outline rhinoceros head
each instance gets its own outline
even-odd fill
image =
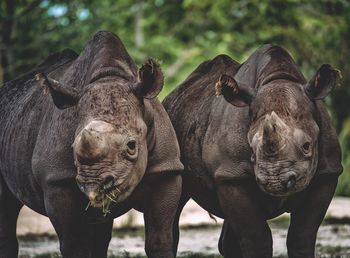
[[[68,71],[74,76],[73,83],[78,84],[83,81],[80,88],[67,85],[67,78],[60,82],[42,74],[38,74],[37,78],[46,91],[50,93],[56,106],[61,109],[71,107],[72,112],[76,112],[78,126],[76,130],[74,142],[72,146],[77,173],[76,180],[80,189],[84,192],[89,199],[92,206],[106,209],[111,202],[121,202],[129,196],[141,180],[146,170],[148,154],[146,137],[147,133],[147,126],[144,117],[144,98],[150,99],[156,97],[163,87],[163,76],[159,66],[155,61],[149,60],[139,69],[137,69],[118,38],[114,34],[104,32],[97,35],[72,65],[72,69],[75,73]],[[84,68],[82,75],[77,72],[82,70],[79,66]]]
[[[216,86],[217,94],[222,94],[229,103],[240,107],[249,106],[249,112],[250,120],[247,138],[252,151],[251,161],[254,165],[254,172],[257,183],[264,192],[276,196],[286,196],[303,190],[308,186],[317,168],[318,160],[318,151],[319,125],[315,104],[316,99],[323,99],[335,85],[338,72],[329,65],[322,65],[312,80],[307,83],[301,79],[291,76],[291,71],[284,73],[275,72],[266,77],[266,65],[265,69],[265,79],[261,80],[254,85],[249,85],[240,82],[234,78],[226,75],[221,76]]]

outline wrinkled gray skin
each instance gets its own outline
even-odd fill
[[[289,258],[314,257],[316,234],[334,193],[338,176],[342,170],[340,149],[336,134],[322,100],[335,86],[338,72],[328,65],[322,65],[313,79],[307,82],[288,53],[278,46],[266,45],[258,49],[241,65],[225,55],[221,55],[200,65],[185,81],[164,100],[164,105],[174,126],[178,139],[185,171],[183,175],[183,192],[177,218],[183,206],[190,197],[209,212],[224,219],[224,223],[219,243],[219,250],[226,257],[272,257],[272,241],[271,232],[266,221],[285,212],[291,212],[291,222],[288,232],[287,244]]]
[[[0,91],[0,257],[12,258],[17,257],[18,247],[16,236],[16,222],[18,214],[23,204],[44,215],[49,217],[58,235],[63,256],[73,258],[106,257],[112,227],[113,219],[133,208],[143,212],[145,220],[146,252],[149,257],[174,257],[173,248],[173,222],[181,192],[181,177],[179,173],[184,168],[179,159],[179,149],[174,131],[167,115],[160,102],[155,98],[163,87],[163,77],[159,66],[150,59],[138,70],[118,37],[108,32],[98,32],[78,56],[71,49],[52,55],[31,72],[4,85]]]

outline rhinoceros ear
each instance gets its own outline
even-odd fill
[[[51,94],[54,104],[60,109],[64,109],[73,106],[78,102],[80,97],[78,91],[75,89],[70,87],[66,87],[59,82],[53,79],[48,77],[44,74],[43,73],[39,73],[34,76],[39,83],[39,85],[43,88],[43,92],[46,96],[49,92]]]
[[[140,82],[137,85],[134,91],[137,96],[149,99],[155,98],[160,92],[162,90],[164,82],[164,77],[159,64],[156,61],[152,59],[148,59],[145,64],[143,64],[138,73],[139,79]]]
[[[339,78],[341,78],[341,73],[339,70],[335,69],[328,64],[323,64],[318,70],[315,75],[305,86],[305,90],[308,96],[312,99],[322,99],[326,97],[333,89],[336,86],[338,77]]]
[[[233,78],[231,76],[223,74],[219,79],[215,86],[217,96],[222,95],[225,99],[225,100],[233,105],[238,107],[242,107],[246,106],[250,104],[255,95],[255,93],[253,89],[245,84],[239,83]]]

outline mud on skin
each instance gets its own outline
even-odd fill
[[[79,55],[69,49],[52,55],[30,72],[4,85],[0,91],[0,257],[17,257],[18,247],[16,236],[16,222],[19,211],[23,204],[44,215],[48,216],[57,232],[63,257],[81,258],[94,257],[98,258],[106,257],[111,234],[113,219],[133,208],[144,212],[146,242],[145,247],[148,257],[174,257],[173,230],[172,226],[181,192],[181,178],[179,174],[184,168],[179,159],[179,149],[175,134],[168,116],[156,97],[163,87],[163,76],[159,66],[154,60],[148,60],[139,70],[118,37],[112,33],[103,31],[96,34]]]
[[[340,148],[336,133],[326,109],[323,100],[335,87],[339,71],[326,64],[320,66],[312,79],[306,80],[287,51],[278,46],[265,45],[257,49],[242,65],[225,55],[220,55],[199,65],[197,69],[164,100],[163,104],[169,115],[177,135],[181,152],[181,159],[185,167],[183,178],[183,191],[178,215],[190,197],[209,212],[223,218],[224,222],[219,243],[219,252],[226,257],[272,257],[272,241],[271,232],[266,220],[275,217],[284,212],[291,212],[291,219],[287,241],[288,254],[290,258],[314,257],[316,234],[334,193],[338,177],[342,170]]]

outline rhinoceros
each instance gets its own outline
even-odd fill
[[[177,218],[183,206],[190,197],[210,213],[225,219],[219,242],[219,250],[224,257],[272,257],[272,239],[267,220],[286,212],[291,212],[291,218],[287,241],[289,258],[314,257],[315,242],[318,229],[333,196],[337,183],[337,179],[342,170],[340,149],[335,130],[332,125],[323,100],[335,86],[339,71],[326,64],[322,65],[311,80],[307,82],[290,55],[285,49],[274,45],[264,45],[257,49],[244,63],[240,64],[226,55],[220,55],[202,64],[164,100],[163,104],[169,115],[177,135],[181,152],[181,159],[185,167],[183,175],[183,192]]]
[[[18,256],[18,246],[16,236],[16,219],[23,204],[39,213],[49,217],[58,235],[62,256],[71,258],[106,257],[111,234],[113,219],[134,208],[144,213],[145,227],[145,249],[149,257],[173,257],[173,222],[181,192],[181,173],[183,166],[180,160],[180,153],[175,133],[168,116],[162,105],[156,97],[163,87],[163,75],[157,62],[149,59],[139,70],[118,37],[112,33],[103,31],[96,33],[79,55],[69,49],[52,55],[30,72],[2,86],[0,93],[0,257],[12,258]]]

